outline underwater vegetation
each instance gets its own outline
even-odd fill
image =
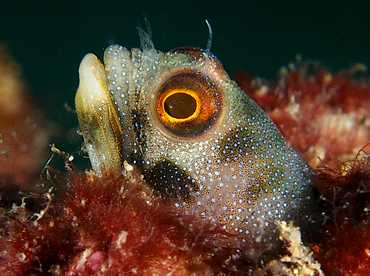
[[[0,169],[0,275],[318,275],[366,275],[369,268],[369,196],[370,186],[369,157],[366,153],[370,128],[370,93],[369,78],[365,66],[357,65],[333,76],[322,64],[298,60],[279,72],[275,80],[269,81],[251,77],[243,71],[237,71],[232,82],[210,49],[181,48],[165,53],[156,50],[147,33],[141,30],[141,49],[130,50],[117,45],[108,46],[102,63],[92,53],[85,56],[80,67],[80,83],[76,97],[76,107],[85,149],[92,164],[92,170],[81,171],[74,166],[74,156],[52,144],[50,160],[45,154],[52,131],[51,124],[29,102],[15,63],[1,50],[0,69],[4,78],[0,78],[0,132],[1,136]],[[58,158],[64,160],[65,172],[53,168],[53,160]],[[41,185],[39,164],[46,164],[42,172],[49,180]]]
[[[274,81],[267,81],[259,79],[251,79],[246,72],[238,71],[234,77],[237,82],[266,112],[283,134],[289,145],[300,150],[316,173],[318,180],[315,185],[319,193],[323,214],[320,227],[323,231],[310,246],[313,250],[315,259],[321,263],[321,268],[326,275],[367,275],[369,270],[369,213],[370,158],[367,153],[369,149],[370,131],[370,112],[368,108],[370,101],[369,77],[366,66],[362,64],[357,64],[334,75],[318,62],[305,62],[298,56],[296,62],[292,63],[287,67],[283,67]]]

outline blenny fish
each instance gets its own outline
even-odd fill
[[[101,176],[110,171],[124,172],[124,161],[139,169],[147,184],[157,196],[185,213],[199,216],[203,219],[221,226],[231,236],[226,245],[247,248],[250,255],[259,248],[268,249],[278,238],[276,221],[292,221],[301,226],[309,220],[310,202],[313,197],[313,172],[299,152],[287,146],[280,132],[260,107],[228,76],[219,60],[210,51],[192,47],[179,48],[166,53],[156,50],[149,34],[140,29],[141,49],[135,48],[131,50],[119,45],[111,45],[104,52],[104,66],[94,54],[89,53],[83,58],[79,70],[80,81],[76,96],[76,109],[85,144],[93,169],[97,175]]]

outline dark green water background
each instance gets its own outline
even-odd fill
[[[238,68],[242,68],[252,75],[270,79],[274,77],[279,68],[294,60],[297,53],[301,54],[304,59],[318,60],[335,71],[358,62],[370,65],[370,1],[169,1],[32,1],[0,0],[0,42],[5,43],[22,67],[27,82],[36,102],[48,118],[62,126],[67,138],[74,135],[77,122],[73,113],[66,111],[65,103],[74,108],[74,96],[78,83],[78,66],[83,56],[90,51],[102,57],[104,48],[115,42],[130,48],[139,46],[139,39],[135,28],[140,20],[143,24],[143,12],[152,24],[153,40],[158,50],[167,51],[180,46],[191,46],[206,47],[208,31],[204,21],[207,17],[214,31],[212,50],[219,58],[230,75]],[[78,148],[79,143],[72,142],[72,151]]]

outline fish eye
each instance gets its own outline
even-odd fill
[[[199,108],[201,103],[199,98],[195,92],[188,90],[174,90],[166,95],[163,101],[163,105],[164,110],[167,114],[175,119],[186,119],[192,117],[190,116],[195,116],[199,115]]]
[[[222,105],[222,93],[219,87],[214,84],[210,77],[197,72],[183,70],[173,74],[165,79],[159,86],[156,102],[156,111],[160,120],[166,129],[171,131],[174,135],[189,136],[194,136],[203,132],[210,128],[217,119],[220,113]]]

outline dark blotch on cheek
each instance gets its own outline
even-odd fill
[[[196,182],[185,170],[180,168],[170,161],[164,159],[164,161],[157,163],[152,167],[145,169],[144,173],[144,177],[148,184],[156,191],[160,194],[162,198],[166,199],[167,198],[180,199],[186,202],[190,202],[190,194],[199,190],[198,186]]]

